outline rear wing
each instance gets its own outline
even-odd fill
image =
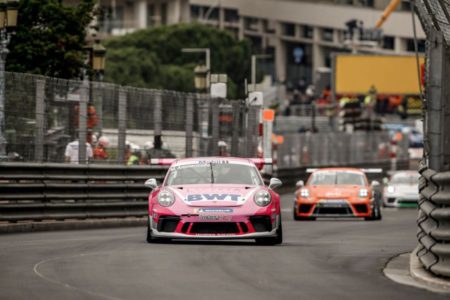
[[[161,158],[157,159],[151,159],[150,162],[151,166],[152,165],[169,166],[174,163],[177,159],[175,158]]]

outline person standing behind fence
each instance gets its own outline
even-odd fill
[[[108,158],[108,154],[106,150],[106,148],[109,144],[109,140],[107,137],[103,136],[98,139],[97,145],[94,149],[93,151],[93,155],[95,160],[105,160]]]
[[[79,164],[79,142],[80,141],[76,140],[67,144],[65,151],[65,162],[73,164]],[[85,163],[86,163],[91,159],[93,158],[93,152],[92,148],[90,144],[86,142],[86,159]]]

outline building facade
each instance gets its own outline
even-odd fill
[[[373,28],[390,0],[214,0],[102,0],[99,5],[105,13],[99,19],[100,31],[107,35],[120,35],[139,29],[161,25],[191,22],[199,22],[225,30],[240,39],[246,38],[252,41],[254,53],[270,54],[270,57],[258,63],[258,67],[270,74],[276,79],[289,85],[294,85],[302,78],[309,82],[313,82],[317,70],[332,65],[332,53],[343,52],[373,53],[402,55],[414,53],[414,40],[410,5],[410,1],[403,1],[399,7],[388,19],[382,27],[383,33],[377,46],[369,47],[350,41],[348,22],[355,19],[357,25],[368,29]],[[417,21],[418,27],[419,51],[424,51],[425,34]]]

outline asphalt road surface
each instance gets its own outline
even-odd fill
[[[389,259],[398,254],[411,251],[416,245],[416,228],[415,221],[417,213],[416,209],[396,210],[384,210],[384,219],[379,222],[366,222],[362,220],[319,220],[315,222],[293,222],[291,211],[293,195],[284,195],[283,200],[284,243],[279,246],[259,246],[251,242],[176,242],[164,244],[146,244],[145,239],[145,228],[131,228],[0,235],[0,299],[239,299],[428,299],[448,299],[448,295],[441,295],[395,283],[383,276],[382,269]]]

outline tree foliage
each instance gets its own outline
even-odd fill
[[[194,91],[193,69],[197,63],[205,64],[205,53],[182,53],[181,48],[210,48],[211,54],[211,73],[226,73],[229,77],[229,98],[241,96],[244,92],[244,79],[248,76],[251,51],[250,43],[246,40],[238,41],[229,33],[211,27],[198,24],[179,24],[175,25],[142,30],[131,34],[109,40],[105,45],[108,50],[105,77],[107,81],[136,86],[165,89],[173,89],[181,91]]]
[[[83,48],[85,44],[86,30],[94,15],[94,7],[97,0],[81,0],[77,6],[66,6],[59,0],[21,0],[19,6],[18,26],[9,46],[10,52],[8,56],[6,68],[10,71],[38,74],[69,79],[80,77],[85,66],[86,52]]]

